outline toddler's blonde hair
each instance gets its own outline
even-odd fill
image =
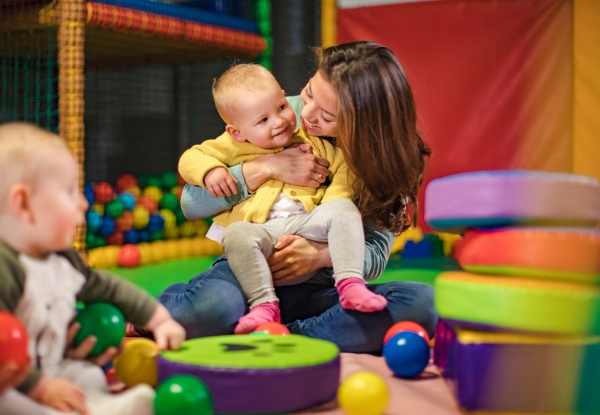
[[[64,139],[55,134],[34,125],[22,122],[11,122],[0,125],[0,213],[5,209],[10,188],[18,183],[26,183],[34,187],[37,181],[41,176],[49,158],[55,150],[63,150],[70,153],[69,148]]]
[[[235,124],[234,117],[235,119],[236,101],[245,98],[239,94],[244,91],[266,90],[269,86],[269,81],[277,83],[273,75],[267,69],[260,65],[248,63],[249,64],[238,64],[234,65],[213,81],[212,94],[218,112],[222,119],[228,124]]]

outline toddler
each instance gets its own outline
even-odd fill
[[[368,290],[363,277],[365,240],[361,215],[353,202],[355,197],[352,185],[352,177],[345,163],[340,149],[328,141],[307,135],[302,129],[296,130],[296,115],[289,105],[281,88],[271,73],[262,66],[253,64],[240,64],[226,71],[213,85],[213,94],[218,112],[226,124],[226,133],[217,138],[192,147],[183,154],[179,163],[180,174],[188,183],[206,188],[213,197],[234,192],[236,180],[228,171],[228,167],[268,154],[276,153],[293,144],[309,144],[316,155],[329,161],[329,185],[317,189],[292,185],[270,179],[256,190],[253,196],[215,217],[208,236],[222,243],[230,265],[248,300],[250,312],[239,320],[234,333],[248,333],[264,322],[280,322],[280,314],[267,258],[274,252],[274,246],[284,234],[296,234],[317,242],[328,242],[334,271],[333,275],[343,308],[365,312],[379,311],[387,305],[385,298]]]
[[[104,272],[97,272],[87,267],[72,248],[76,227],[83,222],[87,203],[79,191],[79,168],[64,140],[52,133],[26,123],[10,123],[0,126],[0,308],[14,313],[25,325],[29,338],[29,353],[32,358],[31,371],[19,385],[0,399],[0,411],[3,415],[22,414],[54,414],[58,411],[93,415],[152,414],[154,392],[149,386],[141,385],[119,394],[110,394],[102,369],[90,362],[71,360],[64,357],[68,327],[75,313],[75,304],[77,300],[87,303],[102,301],[114,304],[120,309],[128,320],[152,332],[160,348],[178,348],[186,336],[183,328],[172,319],[168,311],[154,299],[133,284]]]

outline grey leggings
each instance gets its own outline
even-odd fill
[[[272,219],[263,224],[244,222],[234,222],[225,229],[223,236],[223,246],[231,268],[240,284],[251,308],[265,302],[279,301],[276,297],[271,273],[266,259],[275,252],[274,244],[284,235],[299,235],[314,242],[328,243],[334,271],[333,277],[336,283],[345,278],[354,277],[363,278],[363,273],[365,250],[365,241],[362,218],[356,206],[348,199],[335,199],[318,206],[309,213],[283,218]]]

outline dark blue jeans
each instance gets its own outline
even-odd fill
[[[307,283],[276,288],[283,323],[289,328],[292,333],[330,341],[338,345],[342,352],[369,353],[377,354],[381,353],[383,338],[387,329],[397,321],[410,320],[422,325],[432,337],[438,320],[433,303],[433,288],[424,284],[405,282],[388,283],[368,285],[369,289],[386,297],[389,306],[381,312],[367,313],[343,309],[339,303],[337,290],[332,286]],[[158,296],[158,300],[169,310],[174,319],[186,329],[188,338],[192,338],[228,334],[232,334],[238,319],[248,312],[248,305],[243,292],[229,266],[227,259],[222,257],[207,270],[185,283],[173,284]]]

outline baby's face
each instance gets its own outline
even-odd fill
[[[296,115],[289,105],[283,92],[277,82],[273,81],[266,90],[246,91],[236,104],[234,125],[241,133],[244,140],[264,149],[280,147],[288,144],[296,127]]]
[[[34,188],[31,198],[31,208],[35,222],[36,231],[35,251],[39,256],[43,256],[50,252],[68,249],[72,247],[75,235],[76,227],[84,222],[84,214],[88,205],[86,200],[79,191],[79,169],[77,163],[66,150],[55,149],[47,161],[48,165],[43,170],[43,177],[39,178]]]

